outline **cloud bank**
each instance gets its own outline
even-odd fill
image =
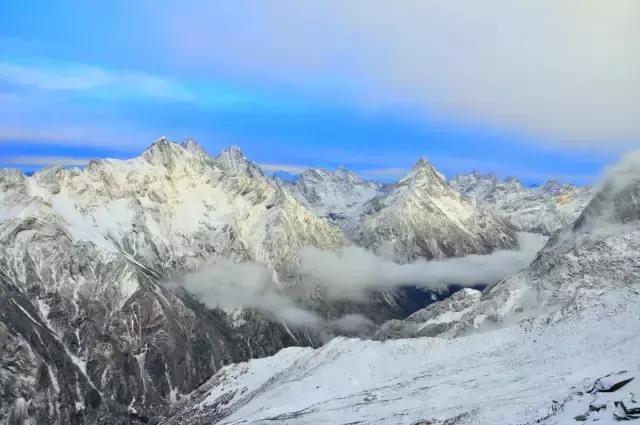
[[[263,265],[254,262],[236,263],[228,259],[221,259],[212,266],[186,276],[181,282],[174,282],[169,286],[180,286],[192,293],[202,302],[211,308],[220,308],[226,311],[231,311],[238,308],[250,308],[259,310],[267,313],[282,321],[300,326],[317,326],[323,321],[316,314],[299,307],[289,298],[280,291],[274,279],[273,272]]]
[[[636,44],[640,36],[640,3],[635,0],[608,2],[597,0],[490,0],[479,2],[472,0],[400,0],[396,1],[276,0],[246,8],[237,3],[226,2],[190,7],[179,7],[164,3],[148,13],[164,23],[160,36],[180,63],[197,69],[225,70],[236,75],[265,77],[309,87],[313,81],[322,81],[343,95],[357,95],[366,107],[404,105],[428,115],[481,122],[491,127],[526,132],[556,145],[621,150],[640,138],[640,122],[636,116],[640,106],[640,52]]]
[[[401,265],[377,255],[360,247],[350,246],[337,251],[328,251],[315,248],[304,248],[301,253],[300,273],[307,278],[321,282],[328,290],[329,296],[337,299],[362,300],[368,291],[385,290],[408,285],[429,289],[436,289],[451,284],[466,286],[483,283],[493,283],[528,265],[546,242],[546,237],[527,233],[519,233],[520,250],[514,251],[497,251],[488,255],[471,255],[463,257],[428,261],[419,260],[412,263]]]
[[[364,301],[370,292],[389,290],[402,286],[411,285],[427,289],[435,289],[451,284],[466,286],[481,283],[492,283],[528,265],[545,242],[547,238],[537,235],[521,233],[519,237],[520,247],[519,251],[497,251],[489,255],[474,255],[443,260],[419,261],[401,266],[362,248],[348,247],[333,252],[308,247],[301,251],[301,263],[298,271],[303,278],[303,284],[313,286],[319,283],[326,288],[328,297],[335,300]],[[314,313],[299,305],[278,285],[273,272],[263,265],[251,262],[237,263],[227,259],[221,259],[212,266],[187,276],[181,281],[170,285],[180,286],[192,293],[207,306],[231,311],[240,307],[257,309],[291,325],[324,328],[352,335],[364,335],[369,333],[373,326],[372,322],[362,315],[352,314],[327,322]]]

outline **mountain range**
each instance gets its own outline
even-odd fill
[[[540,315],[567,324],[596,305],[601,292],[624,293],[635,284],[639,271],[636,221],[640,219],[637,181],[620,186],[614,178],[597,190],[549,182],[541,187],[527,188],[513,178],[500,183],[493,175],[468,174],[448,180],[425,159],[420,159],[409,173],[393,185],[370,182],[345,169],[309,169],[294,181],[268,177],[235,146],[212,157],[194,140],[176,144],[162,137],[138,157],[129,160],[95,159],[83,168],[48,167],[29,176],[12,169],[0,169],[0,334],[5,347],[0,353],[0,423],[208,423],[250,416],[256,424],[270,421],[316,423],[329,420],[332,402],[340,412],[360,402],[372,421],[385,398],[372,389],[389,376],[372,374],[372,380],[361,384],[357,398],[333,399],[330,384],[300,408],[273,392],[285,388],[302,374],[312,376],[320,363],[332,368],[356,352],[365,359],[388,355],[412,365],[413,341],[404,340],[394,345],[339,338],[318,349],[336,335],[364,335],[383,340],[412,337],[464,338]],[[336,252],[355,246],[400,265],[518,249],[518,231],[537,232],[552,237],[528,268],[494,283],[484,291],[404,287],[371,291],[361,300],[333,299],[319,281],[310,280],[299,271],[304,247]],[[519,333],[495,341],[496,350],[511,343]],[[419,409],[406,414],[407,421],[425,413]],[[420,350],[429,350],[429,341],[417,343]],[[621,312],[620,323],[631,320]],[[241,287],[255,281],[262,286]],[[317,379],[327,386],[327,377]]]
[[[224,368],[177,407],[168,424],[237,423],[295,423],[474,424],[517,423],[521,424],[614,423],[639,419],[640,362],[638,358],[640,302],[640,151],[616,165],[576,220],[555,233],[529,266],[481,291],[464,289],[403,319],[385,323],[375,336],[385,342],[337,338],[319,349],[291,348],[280,351],[277,355]]]

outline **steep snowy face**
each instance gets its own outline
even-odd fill
[[[390,193],[375,198],[367,204],[356,240],[364,246],[383,253],[391,252],[395,261],[408,262],[420,257],[429,259],[459,256],[474,253],[484,254],[496,249],[513,249],[517,244],[513,228],[505,219],[459,195],[448,183],[425,159],[421,159],[408,175],[395,184]]]
[[[351,235],[355,232],[358,225],[366,203],[375,197],[385,192],[385,186],[378,183],[363,180],[355,174],[340,166],[335,172],[317,168],[307,170],[294,182],[283,182],[283,186],[301,203],[320,217],[324,217],[332,223],[340,227],[347,235]]]
[[[470,174],[456,176],[451,181],[451,186],[463,195],[469,197],[479,204],[505,215],[519,230],[549,235],[558,230],[573,223],[587,204],[593,195],[592,189],[587,187],[578,187],[567,184],[561,184],[556,180],[550,180],[542,186],[525,188],[518,179],[511,177],[499,182],[494,174],[481,174],[475,171]]]
[[[162,278],[175,277],[221,258],[258,261],[280,271],[294,264],[300,246],[337,247],[346,242],[340,231],[311,213],[261,173],[234,148],[213,159],[193,141],[179,144],[160,139],[139,157],[129,160],[94,160],[84,169],[48,168],[28,177],[15,170],[0,170],[0,306],[0,336],[3,342],[2,363],[17,365],[0,371],[0,387],[7,389],[0,397],[0,419],[11,417],[30,423],[70,423],[74,420],[89,423],[109,422],[148,423],[158,411],[193,389],[224,364],[270,354],[285,346],[317,344],[312,332],[289,329],[286,325],[250,310],[229,313],[207,309],[186,293],[166,290],[159,282]]]
[[[235,175],[245,175],[251,177],[258,178],[263,176],[261,169],[256,165],[247,159],[246,157],[239,147],[233,145],[222,151],[216,159],[216,162],[219,167]]]
[[[193,141],[180,145],[161,138],[139,157],[128,161],[108,160],[92,161],[85,170],[55,168],[43,170],[25,179],[26,193],[32,198],[38,197],[63,217],[74,240],[91,241],[105,251],[121,251],[154,270],[195,269],[210,256],[219,256],[254,260],[279,269],[295,261],[297,250],[308,245],[330,248],[344,244],[344,238],[340,231],[316,217],[268,179],[234,147],[225,151],[216,159],[211,158]],[[16,196],[11,191],[3,196]],[[4,211],[9,203],[7,198]]]

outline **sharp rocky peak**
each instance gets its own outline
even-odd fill
[[[521,181],[516,177],[512,176],[509,176],[504,179],[504,183],[508,186],[520,189],[524,188]]]
[[[195,155],[203,155],[209,157],[208,153],[205,150],[195,139],[188,139],[183,142],[179,145],[189,152]]]
[[[556,179],[550,179],[542,186],[542,190],[546,191],[548,193],[556,193],[560,191],[563,187],[561,183]]]
[[[344,166],[339,166],[335,171],[333,174],[339,178],[344,179],[352,179],[361,180],[360,177],[355,174],[355,173],[348,169]]]
[[[352,184],[357,184],[364,181],[356,174],[343,166],[339,166],[334,172],[323,168],[312,168],[305,170],[301,176],[303,180],[310,180],[317,181],[321,180],[332,181],[348,182]]]
[[[170,141],[165,137],[161,137],[155,141],[152,145],[143,152],[142,157],[148,162],[154,165],[162,165],[168,168],[175,166],[176,162],[186,158],[188,156],[193,157],[197,152],[198,155],[205,154],[203,149],[193,141],[186,142],[182,144]]]
[[[262,175],[261,169],[247,158],[239,147],[235,145],[231,145],[220,153],[216,159],[217,164],[223,169],[234,174],[242,173],[254,176]]]
[[[397,186],[404,186],[415,182],[445,185],[447,180],[445,176],[434,168],[432,164],[425,158],[421,157],[416,163],[409,173],[397,183]]]

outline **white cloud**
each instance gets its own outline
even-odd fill
[[[81,64],[59,63],[45,66],[41,65],[25,65],[7,62],[0,62],[0,81],[15,85],[35,87],[41,90],[50,91],[85,91],[105,88],[118,91],[122,94],[130,96],[145,96],[159,98],[166,98],[183,101],[194,101],[194,95],[183,86],[174,81],[151,74],[127,71],[115,71]]]
[[[318,281],[327,289],[329,296],[337,299],[362,300],[368,291],[392,289],[401,286],[413,285],[419,287],[434,289],[453,284],[466,286],[483,283],[493,283],[527,266],[546,241],[545,237],[533,234],[519,233],[520,248],[516,251],[497,251],[488,255],[469,255],[465,257],[426,261],[420,260],[407,264],[401,265],[359,247],[349,246],[340,250],[332,251],[309,247],[302,250],[299,271],[311,281]]]
[[[89,163],[90,159],[86,158],[80,158],[60,156],[7,156],[0,159],[0,164],[5,165],[10,165],[45,166],[52,165],[75,166],[83,166]]]
[[[443,260],[419,261],[404,265],[397,264],[362,248],[351,246],[336,251],[308,248],[301,250],[301,263],[297,271],[304,280],[299,284],[311,289],[319,283],[325,287],[330,299],[363,301],[371,291],[386,290],[408,285],[433,289],[451,284],[470,285],[481,283],[492,283],[528,265],[547,238],[531,234],[519,234],[520,249],[516,251],[498,251],[488,255],[473,255]],[[192,293],[202,302],[211,308],[220,308],[229,312],[239,308],[254,308],[291,325],[308,326],[355,335],[369,334],[373,326],[370,320],[358,314],[349,315],[327,322],[319,316],[296,303],[278,283],[273,272],[264,265],[252,262],[236,263],[228,259],[219,259],[212,265],[168,285],[174,287],[182,287]]]
[[[640,37],[640,2],[633,0],[604,1],[600,0],[451,0],[357,0],[345,2],[338,0],[276,0],[247,7],[229,2],[213,6],[199,5],[192,7],[157,6],[153,11],[163,23],[160,35],[179,63],[196,68],[204,65],[217,70],[224,69],[235,75],[253,75],[324,90],[323,80],[339,86],[340,95],[358,94],[367,107],[395,105],[414,106],[425,115],[466,120],[509,131],[524,132],[558,145],[620,151],[640,139],[640,53],[636,44]]]
[[[93,146],[108,146],[113,152],[133,156],[132,149],[141,150],[145,148],[158,138],[158,132],[141,130],[119,121],[110,126],[103,123],[68,123],[60,124],[52,123],[28,122],[21,117],[14,114],[10,116],[0,116],[0,145],[12,144],[21,144],[25,146],[32,144],[42,144],[80,147]]]
[[[260,163],[259,165],[263,171],[268,172],[275,172],[282,171],[293,174],[300,174],[311,167],[303,165],[278,164],[277,164]]]
[[[322,323],[322,319],[314,313],[308,311],[298,306],[289,298],[280,291],[273,278],[273,273],[264,265],[252,262],[236,263],[228,259],[221,259],[211,266],[185,277],[182,281],[170,284],[172,286],[181,286],[193,294],[202,302],[212,308],[220,308],[227,311],[231,311],[240,307],[257,309],[267,313],[278,319],[293,325],[312,326],[317,326]]]

